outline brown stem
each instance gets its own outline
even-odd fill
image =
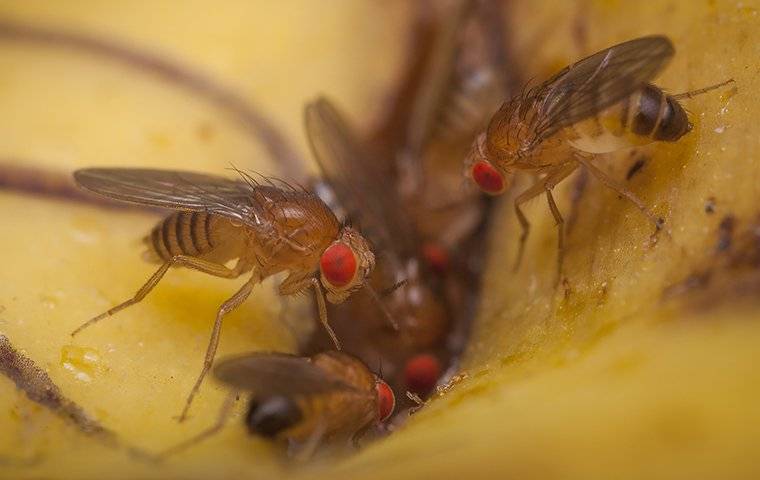
[[[165,82],[185,89],[205,99],[219,108],[225,110],[240,123],[246,132],[265,146],[272,158],[287,165],[289,171],[298,171],[303,169],[304,162],[291,146],[283,134],[273,125],[248,101],[236,92],[221,85],[201,73],[162,57],[112,40],[58,28],[28,25],[0,19],[0,41],[29,43],[57,49],[65,49],[90,55],[122,64],[153,76]]]

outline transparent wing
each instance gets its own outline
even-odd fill
[[[238,181],[212,175],[181,171],[149,169],[115,168],[91,168],[74,171],[74,178],[79,185],[89,191],[121,201],[185,211],[203,211],[227,217],[252,226],[260,226],[258,215],[252,215],[252,194],[256,186],[244,181]]]
[[[666,36],[653,35],[639,38],[618,44],[596,53],[569,66],[528,93],[528,99],[536,111],[536,117],[530,122],[535,135],[533,142],[537,143],[547,138],[560,129],[590,117],[622,100],[653,79],[667,64],[675,53],[674,47]],[[499,126],[492,123],[488,131]]]
[[[304,119],[308,139],[312,152],[321,168],[323,176],[330,184],[343,207],[361,226],[362,232],[368,236],[376,247],[386,251],[413,252],[414,244],[412,230],[400,214],[401,206],[393,184],[384,179],[365,151],[363,152],[351,130],[335,107],[326,98],[320,98],[306,106]]]
[[[506,57],[501,19],[501,6],[496,2],[476,2],[472,0],[461,0],[452,6],[443,22],[431,53],[419,92],[415,99],[409,124],[407,147],[415,156],[419,156],[428,142],[435,141],[442,137],[448,140],[457,140],[469,143],[477,132],[481,131],[497,104],[506,96],[509,70],[504,63]]]
[[[215,376],[221,381],[234,387],[260,394],[282,395],[286,396],[295,395],[320,394],[340,390],[356,390],[356,388],[316,366],[307,358],[276,352],[253,352],[245,355],[224,360],[218,363],[214,369]]]

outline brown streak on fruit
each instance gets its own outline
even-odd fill
[[[728,215],[724,217],[719,225],[718,240],[715,250],[719,253],[724,252],[731,248],[736,221],[734,215]]]
[[[711,214],[715,213],[716,207],[716,200],[714,196],[709,196],[705,202],[704,209],[706,214]]]
[[[107,39],[64,29],[47,28],[13,22],[6,19],[0,19],[0,40],[33,44],[58,49],[66,49],[122,64],[155,77],[169,84],[183,88],[231,114],[244,127],[245,131],[264,145],[273,160],[289,165],[290,171],[297,171],[303,163],[299,156],[286,140],[284,135],[265,118],[263,114],[236,92],[217,83],[212,79],[175,62],[151,53]]]
[[[736,235],[736,218],[729,214],[723,220],[718,229],[718,240],[714,255],[706,258],[706,263],[689,275],[685,279],[670,286],[663,291],[662,300],[669,300],[679,297],[685,297],[690,308],[697,311],[706,311],[738,300],[757,299],[757,293],[760,289],[760,217]]]
[[[6,336],[0,334],[0,372],[7,377],[34,402],[46,408],[58,416],[77,427],[82,433],[99,439],[103,444],[112,448],[124,448],[114,432],[107,429],[94,420],[77,404],[63,395],[58,386],[54,384],[45,371],[38,366],[29,358],[17,351]],[[136,458],[148,460],[150,456],[132,447],[126,447],[127,451]]]
[[[692,273],[682,281],[667,287],[663,290],[662,299],[667,300],[682,295],[692,290],[706,288],[709,284],[712,277],[712,271],[706,271],[704,272]]]
[[[23,166],[35,164],[35,161],[16,159],[0,159],[0,189],[14,191],[34,196],[84,203],[102,208],[121,210],[135,210],[155,212],[163,211],[153,208],[114,201],[91,194],[77,187],[70,174],[41,168]]]
[[[24,356],[15,349],[7,337],[0,335],[0,371],[15,383],[18,388],[24,391],[29,399],[52,411],[63,418],[72,422],[83,432],[87,434],[102,436],[109,439],[113,439],[113,434],[93,420],[75,403],[64,396],[59,389],[52,381],[49,376],[30,359]]]
[[[588,15],[587,15],[589,7],[585,1],[580,1],[571,26],[571,34],[576,48],[581,56],[582,55],[589,51],[588,32]]]
[[[508,47],[514,42],[507,26],[511,24],[510,9],[505,7],[504,2],[482,1],[478,11],[484,24],[487,26],[487,30],[491,35],[489,42],[491,49],[490,61],[496,66],[496,71],[501,73],[500,77],[504,83],[505,91],[510,92],[516,91],[521,85],[522,81],[521,75],[516,67],[518,63],[513,49]]]

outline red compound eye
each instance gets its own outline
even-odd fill
[[[334,243],[323,252],[320,261],[320,269],[326,281],[331,285],[335,287],[343,287],[350,283],[353,279],[357,270],[357,263],[356,258],[351,248],[347,245],[343,243]]]
[[[378,408],[379,420],[382,421],[386,420],[392,413],[395,407],[395,396],[393,391],[385,381],[378,379],[375,386],[378,397]]]
[[[435,386],[441,373],[441,368],[439,360],[434,356],[430,354],[419,354],[408,360],[404,371],[405,381],[408,390],[419,395],[424,395],[430,392]]]
[[[472,178],[481,189],[485,192],[493,195],[502,193],[505,188],[504,176],[490,163],[481,159],[472,166]]]
[[[442,275],[446,273],[450,266],[450,260],[448,251],[440,245],[429,241],[422,246],[422,255],[426,262],[435,273]]]

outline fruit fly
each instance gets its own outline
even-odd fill
[[[406,99],[411,106],[408,119],[402,126],[401,142],[394,145],[388,155],[394,162],[395,181],[400,197],[420,244],[417,256],[450,320],[446,336],[446,346],[434,354],[419,352],[407,360],[403,370],[407,389],[424,396],[431,391],[442,374],[445,378],[455,370],[458,355],[464,347],[477,298],[480,268],[489,201],[475,190],[462,188],[461,160],[478,131],[486,124],[494,109],[494,103],[505,96],[514,82],[504,29],[503,12],[500,3],[464,0],[454,3],[445,11],[418,80],[414,94]]]
[[[236,397],[241,392],[250,392],[250,399],[244,420],[249,433],[276,441],[300,445],[307,458],[319,443],[349,439],[356,443],[361,435],[370,427],[387,419],[394,410],[395,396],[388,384],[371,372],[365,364],[354,356],[339,351],[326,351],[310,357],[301,357],[283,353],[256,352],[223,360],[214,367],[214,376],[232,389],[215,425],[188,440],[165,451],[162,457],[174,454],[189,447],[221,430],[227,421]]]
[[[479,130],[484,127],[494,110],[493,105],[505,96],[513,80],[509,75],[508,56],[505,46],[502,12],[496,2],[461,1],[454,4],[449,14],[441,23],[439,36],[434,43],[411,108],[410,117],[404,133],[404,143],[396,147],[396,169],[403,201],[409,206],[413,222],[422,237],[424,259],[438,271],[447,271],[452,262],[450,257],[463,250],[462,245],[482,224],[487,207],[482,196],[471,189],[461,188],[461,159]]]
[[[190,405],[214,359],[224,316],[237,307],[248,297],[254,286],[270,276],[287,270],[289,274],[278,287],[279,295],[292,295],[313,289],[319,309],[319,319],[338,350],[342,346],[328,322],[324,297],[331,303],[341,303],[364,284],[374,267],[375,258],[367,242],[359,232],[348,226],[342,226],[328,206],[312,193],[282,182],[278,185],[264,176],[260,182],[250,174],[238,170],[240,178],[236,180],[205,174],[179,171],[123,168],[92,168],[75,171],[75,181],[85,189],[116,200],[176,210],[156,225],[145,239],[149,259],[162,264],[132,298],[91,319],[75,330],[73,336],[92,324],[140,301],[153,289],[170,267],[184,266],[215,276],[233,279],[250,272],[250,279],[230,298],[218,310],[201,372],[185,404],[180,421],[186,417]],[[232,260],[237,260],[232,269],[225,265]]]
[[[541,177],[533,186],[516,197],[514,204],[517,217],[522,229],[515,268],[520,265],[530,225],[521,208],[522,203],[544,193],[559,231],[558,265],[561,271],[564,246],[563,219],[552,195],[552,189],[581,165],[605,185],[630,201],[660,230],[663,223],[635,194],[596,167],[592,161],[595,156],[658,141],[675,142],[693,128],[679,100],[695,96],[725,85],[733,80],[685,93],[670,95],[649,82],[665,67],[676,51],[666,36],[653,35],[635,39],[602,50],[567,67],[551,78],[504,103],[488,124],[487,129],[476,138],[465,161],[465,172],[486,194],[497,195],[503,193],[510,185],[513,175],[519,171],[533,171]]]
[[[401,325],[399,335],[389,336],[370,321],[357,325],[351,312],[330,316],[342,337],[351,336],[351,350],[368,362],[380,362],[393,388],[407,389],[424,396],[431,390],[464,341],[467,329],[467,305],[478,283],[451,265],[463,266],[461,259],[470,259],[468,239],[483,221],[484,198],[461,189],[461,159],[480,125],[491,115],[494,100],[504,97],[499,69],[493,67],[492,59],[500,55],[488,50],[494,43],[493,25],[484,25],[482,21],[487,15],[471,1],[456,3],[440,24],[425,54],[411,62],[400,89],[401,93],[385,123],[367,141],[361,142],[335,106],[323,97],[306,106],[305,121],[310,145],[323,173],[322,191],[331,191],[337,203],[350,219],[358,222],[381,256],[376,277],[389,284],[405,278],[406,284],[395,292],[387,304]],[[358,298],[350,307],[361,310],[362,306]],[[450,251],[457,251],[457,259],[452,263]],[[495,22],[499,24],[499,15],[490,15]]]
[[[392,316],[399,321],[399,332],[389,336],[381,327],[381,322],[370,320],[360,327],[356,325],[354,312],[335,319],[336,328],[340,328],[342,335],[351,335],[351,348],[367,362],[381,357],[385,369],[395,372],[403,360],[418,349],[436,347],[444,337],[449,319],[439,297],[432,290],[417,260],[415,233],[404,214],[392,184],[385,188],[376,180],[382,177],[368,152],[363,149],[351,128],[333,104],[323,97],[305,106],[304,119],[309,145],[322,170],[324,179],[349,217],[361,222],[363,230],[381,254],[383,262],[379,262],[377,280],[389,285],[403,280],[404,286],[396,290],[388,303]],[[361,304],[353,303],[357,309],[363,309]],[[394,382],[397,387],[403,386]]]

